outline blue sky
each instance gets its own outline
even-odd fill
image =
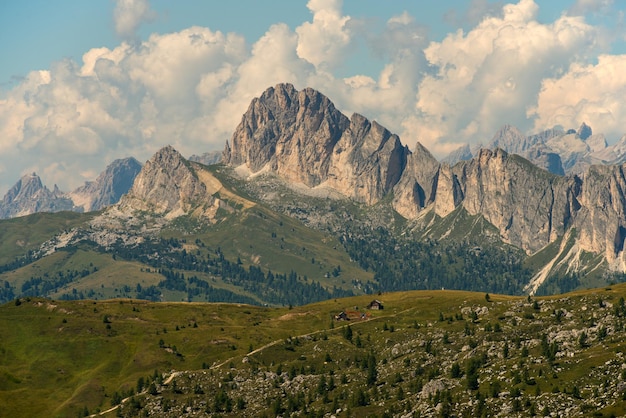
[[[485,143],[503,124],[512,124],[529,133],[555,126],[578,127],[584,120],[613,143],[626,132],[626,78],[625,0],[526,0],[504,1],[478,0],[419,1],[329,0],[294,1],[118,0],[0,1],[0,49],[4,58],[0,71],[0,196],[22,175],[35,170],[46,182],[68,190],[92,179],[114,159],[132,155],[143,161],[163,145],[172,144],[186,155],[223,148],[251,99],[278,82],[291,82],[299,89],[312,86],[328,96],[344,114],[357,112],[382,123],[412,147],[418,140],[439,157],[466,143]]]
[[[0,49],[8,59],[0,67],[0,88],[5,91],[16,83],[30,71],[49,68],[51,63],[67,57],[79,61],[84,53],[91,48],[105,46],[113,49],[122,40],[115,32],[112,12],[114,5],[113,0],[29,0],[25,1],[9,0],[0,3]],[[175,1],[169,0],[154,0],[149,3],[157,16],[142,25],[137,32],[138,39],[147,39],[152,32],[161,33],[175,32],[194,25],[205,26],[213,30],[242,33],[250,43],[263,35],[271,25],[280,22],[286,23],[293,29],[312,16],[304,0],[273,0],[266,2],[255,0],[220,1],[192,0]],[[481,11],[496,11],[503,1],[475,1],[461,0],[432,1],[398,0],[387,2],[376,0],[347,0],[342,4],[346,14],[359,18],[367,19],[374,31],[379,30],[390,17],[408,11],[420,24],[425,26],[431,39],[441,40],[449,33],[461,28],[468,30],[476,21],[468,16],[474,8],[476,12],[475,16],[482,16]],[[575,2],[558,0],[539,0],[539,21],[549,22],[555,20]],[[381,61],[362,51],[357,60],[346,63],[345,73],[362,67],[364,61],[371,75],[382,67]],[[586,19],[613,29],[617,21],[616,13],[589,13]],[[626,50],[626,41],[612,43],[613,52],[623,54]]]

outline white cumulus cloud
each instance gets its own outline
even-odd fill
[[[616,139],[622,136],[626,131],[624,122],[626,118],[626,103],[623,99],[626,95],[626,55],[613,56],[609,55],[600,55],[597,64],[583,64],[575,63],[561,76],[543,80],[536,106],[529,109],[529,117],[535,117],[535,129],[539,130],[558,125],[568,128],[575,127],[585,122],[598,132],[602,132],[610,139]]]
[[[116,0],[116,4],[114,12],[114,22],[116,33],[121,37],[125,39],[133,38],[135,35],[137,30],[142,23],[151,21],[156,18],[156,14],[151,8],[148,0]]]
[[[531,0],[522,0],[518,3],[505,5],[502,17],[492,17],[484,19],[473,29],[465,34],[461,30],[449,35],[441,42],[432,42],[425,50],[426,58],[436,71],[420,80],[415,113],[411,123],[414,129],[422,131],[424,142],[436,151],[442,152],[449,151],[461,143],[471,141],[488,141],[495,131],[507,122],[526,130],[532,127],[532,122],[527,119],[526,108],[536,100],[544,79],[566,71],[571,63],[591,57],[597,51],[599,33],[581,17],[562,16],[553,23],[539,23],[536,18],[539,6]]]
[[[341,10],[342,0],[309,0],[307,6],[313,14],[313,21],[304,23],[296,29],[298,37],[297,52],[299,57],[303,58],[317,67],[324,70],[332,70],[347,52],[351,42],[351,34],[348,25],[350,16],[343,16]]]
[[[104,167],[105,162],[131,155],[144,159],[165,144],[173,144],[185,153],[200,152],[213,144],[224,141],[224,131],[212,138],[209,123],[203,130],[197,128],[198,122],[215,111],[215,107],[205,105],[225,97],[226,92],[219,88],[207,89],[208,80],[215,77],[223,84],[231,81],[236,74],[232,71],[250,56],[242,36],[211,31],[206,28],[194,27],[166,35],[154,35],[136,47],[123,43],[115,49],[100,48],[91,50],[84,54],[82,63],[66,60],[54,64],[48,71],[34,72],[0,101],[0,150],[4,151],[2,158],[26,154],[31,161],[9,160],[14,172],[23,174],[25,170],[46,173],[46,183],[56,182],[67,190],[93,178],[84,178],[76,174],[90,172],[84,167]],[[235,125],[230,116],[231,125],[228,129],[232,132]]]

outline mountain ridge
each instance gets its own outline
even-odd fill
[[[50,211],[71,210],[74,206],[72,201],[59,191],[57,185],[52,192],[44,185],[39,177],[36,173],[23,175],[18,181],[5,195],[2,201],[0,201],[0,219],[21,216],[42,211]]]

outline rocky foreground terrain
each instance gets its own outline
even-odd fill
[[[488,416],[511,417],[543,416],[558,417],[587,416],[622,416],[626,411],[626,328],[626,305],[620,291],[609,288],[553,298],[514,298],[453,292],[431,292],[379,295],[385,310],[368,310],[364,307],[346,306],[347,320],[329,319],[328,327],[270,342],[260,347],[250,346],[247,354],[237,355],[195,371],[176,370],[146,379],[140,393],[122,402],[117,411],[118,416],[222,416],[417,417]],[[317,314],[312,306],[290,311],[278,319],[287,325],[293,318]]]

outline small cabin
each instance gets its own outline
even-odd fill
[[[375,310],[382,310],[384,307],[381,301],[377,300],[373,300],[367,307],[368,309]]]
[[[350,319],[347,314],[347,313],[343,311],[336,315],[335,316],[335,320],[338,321],[349,321]]]

